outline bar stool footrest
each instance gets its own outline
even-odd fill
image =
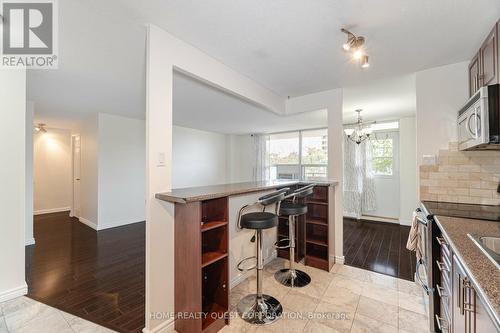
[[[256,262],[253,266],[246,268],[241,268],[241,265],[247,261],[252,259],[257,260],[257,257],[255,256],[250,256],[252,257],[248,257],[240,261],[237,265],[237,269],[242,272],[244,272],[255,269],[257,266]]]
[[[274,247],[277,249],[285,249],[290,248],[290,239],[288,238],[284,238],[274,243]],[[279,245],[283,242],[287,242],[286,245]]]

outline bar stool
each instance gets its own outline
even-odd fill
[[[293,198],[292,202],[283,201],[280,207],[280,215],[284,216],[288,216],[289,234],[289,239],[283,239],[275,243],[275,247],[279,249],[284,249],[289,248],[289,268],[281,269],[275,273],[275,279],[284,286],[291,287],[303,287],[307,285],[312,281],[309,275],[301,270],[295,269],[295,222],[297,217],[307,213],[307,204],[302,204],[297,202],[297,199],[309,196],[313,193],[314,183],[300,188],[285,197],[288,198]],[[284,241],[288,241],[288,245],[280,246],[278,244]]]
[[[238,263],[237,267],[239,271],[246,271],[257,268],[257,293],[248,295],[241,299],[237,306],[237,310],[242,319],[252,324],[261,325],[269,324],[277,320],[281,316],[283,309],[279,301],[275,298],[262,292],[263,249],[262,248],[262,230],[272,228],[278,226],[278,214],[280,204],[289,188],[285,188],[259,198],[255,204],[263,206],[263,212],[253,212],[241,215],[242,210],[251,205],[246,205],[241,208],[239,214],[238,223],[239,229],[251,229],[256,231],[256,235],[252,237],[252,242],[256,241],[256,256],[249,257],[242,260]],[[242,263],[252,259],[256,259],[256,265],[248,268],[242,268]],[[266,212],[266,207],[275,204],[275,212]]]

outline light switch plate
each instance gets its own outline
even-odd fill
[[[157,166],[160,167],[165,167],[165,154],[164,152],[160,152],[159,154],[158,152],[158,161]]]

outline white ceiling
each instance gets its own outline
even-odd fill
[[[321,110],[287,116],[280,116],[275,113],[265,110],[260,107],[239,99],[234,96],[182,74],[174,72],[173,121],[175,125],[208,131],[231,134],[268,133],[309,128],[327,127],[327,115],[326,110]]]
[[[378,1],[346,0],[339,1],[323,0],[256,0],[252,1],[232,0],[203,1],[199,0],[86,0],[67,0],[59,2],[59,17],[60,65],[58,70],[30,71],[28,75],[28,98],[36,102],[36,113],[42,117],[77,117],[88,112],[104,112],[144,119],[145,99],[145,23],[152,22],[252,79],[284,96],[294,96],[339,87],[353,86],[381,79],[403,75],[427,68],[470,59],[495,21],[500,15],[500,2],[496,0],[419,0],[382,0]],[[368,70],[362,70],[350,63],[340,47],[345,37],[339,30],[342,26],[366,37],[371,66]]]

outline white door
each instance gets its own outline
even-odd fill
[[[71,215],[75,217],[80,217],[80,187],[81,179],[80,181],[81,173],[81,140],[80,135],[72,135],[72,163],[73,169],[72,173],[73,177],[73,203],[72,208]]]
[[[387,132],[377,132],[372,138],[372,142],[375,146],[378,142],[378,151],[373,151],[372,162],[372,169],[374,173],[374,177],[376,201],[376,210],[372,211],[364,212],[363,215],[395,219],[399,219],[400,213],[400,185],[399,162],[399,132],[395,131]],[[390,160],[393,160],[390,166],[387,165]]]

